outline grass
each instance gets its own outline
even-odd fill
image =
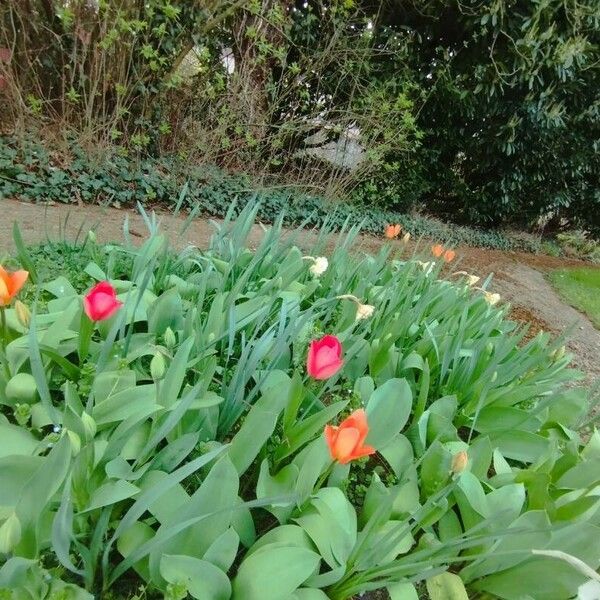
[[[555,270],[549,274],[550,280],[557,290],[560,296],[568,303],[586,314],[596,327],[600,329],[600,269],[583,267],[584,268],[572,268]]]

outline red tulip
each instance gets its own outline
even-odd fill
[[[319,340],[313,340],[310,345],[308,352],[307,363],[307,371],[310,376],[316,379],[323,380],[332,376],[340,370],[344,363],[342,356],[342,346],[338,338],[333,335],[326,335]]]
[[[364,409],[359,409],[354,412],[337,426],[326,425],[324,431],[326,441],[332,458],[342,464],[346,464],[351,461],[375,453],[375,449],[371,446],[364,444],[366,438],[368,433],[368,425],[366,415]]]
[[[94,286],[84,297],[84,309],[87,316],[93,321],[102,321],[109,318],[122,306],[122,302],[117,299],[115,290],[109,282],[103,281]]]

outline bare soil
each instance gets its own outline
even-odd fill
[[[511,304],[511,316],[514,320],[530,324],[530,337],[543,330],[557,335],[569,332],[568,348],[575,355],[574,364],[586,374],[586,384],[600,377],[600,333],[585,316],[563,302],[543,275],[552,269],[590,264],[574,259],[559,258],[543,255],[466,247],[459,247],[457,251],[459,258],[453,269],[466,271],[480,276],[484,280],[490,273],[494,276],[489,291],[497,292]],[[0,255],[13,249],[12,232],[13,221],[18,222],[26,242],[33,243],[45,240],[73,239],[78,235],[85,235],[89,229],[94,229],[100,241],[121,241],[123,237],[123,222],[127,215],[131,237],[141,240],[146,236],[146,227],[142,218],[136,211],[129,209],[117,209],[92,205],[36,205],[13,200],[2,199],[0,203]],[[205,249],[215,226],[207,219],[195,219],[182,234],[185,216],[159,213],[162,231],[168,234],[177,248],[191,244]],[[360,241],[361,250],[376,251],[383,241],[371,236],[361,236]],[[249,244],[253,246],[259,242],[264,229],[256,224],[250,235]],[[305,232],[299,242],[309,249],[315,233]],[[415,250],[413,245],[407,251]]]

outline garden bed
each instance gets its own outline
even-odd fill
[[[444,262],[426,250],[417,258],[396,242],[384,245],[376,255],[356,255],[357,228],[332,240],[326,230],[315,236],[309,257],[296,247],[294,232],[284,235],[280,221],[249,245],[255,215],[248,207],[236,221],[221,222],[207,249],[174,252],[149,215],[145,219],[151,234],[141,245],[99,244],[94,236],[82,235],[80,245],[63,243],[38,251],[21,244],[10,270],[27,269],[30,281],[19,291],[7,284],[0,378],[2,452],[0,459],[1,521],[0,541],[7,560],[0,569],[0,584],[8,598],[46,598],[59,593],[75,598],[130,596],[142,587],[147,597],[264,600],[342,600],[364,591],[387,588],[393,600],[416,597],[416,586],[435,600],[485,593],[510,600],[530,596],[559,600],[573,596],[586,577],[571,563],[531,551],[561,551],[596,569],[600,564],[599,487],[600,439],[595,432],[584,445],[578,433],[588,416],[586,391],[569,387],[579,376],[561,342],[542,331],[527,342],[525,328],[508,319],[508,308],[463,277],[440,278]],[[27,589],[44,590],[35,597]]]

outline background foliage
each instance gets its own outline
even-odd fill
[[[106,151],[131,159],[172,156],[184,165],[214,165],[248,175],[253,182],[298,184],[305,191],[350,199],[352,203],[402,211],[417,206],[457,220],[491,225],[509,222],[528,224],[542,215],[564,216],[597,231],[600,224],[598,173],[593,168],[599,137],[599,105],[598,96],[600,9],[596,1],[545,0],[533,3],[502,0],[486,3],[445,0],[403,2],[256,0],[221,2],[107,1],[9,0],[0,6],[0,108],[7,133],[16,134],[39,126],[60,154],[59,140],[67,133],[98,163]],[[313,150],[326,146],[339,160],[336,166]],[[351,156],[357,167],[351,170],[343,163]],[[355,155],[357,139],[363,149]],[[62,160],[73,160],[67,150]]]

